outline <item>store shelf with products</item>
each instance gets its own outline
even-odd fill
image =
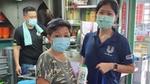
[[[4,41],[4,40],[8,41],[12,40],[12,35],[14,28],[12,25],[3,13],[0,11],[0,41]]]
[[[131,14],[134,14],[136,19],[135,18],[135,23],[130,23],[136,26],[134,27],[133,27],[135,31],[134,32],[134,43],[133,50],[134,58],[136,58],[140,59],[139,61],[135,61],[135,66],[138,70],[134,72],[133,77],[133,83],[136,84],[150,84],[149,78],[150,76],[150,17],[149,19],[150,15],[150,1],[148,0],[137,0],[135,1],[136,5],[135,7],[136,11],[135,9],[135,14],[133,13]]]
[[[73,24],[80,24],[82,20],[83,21],[95,21],[95,15],[96,1],[95,4],[91,4],[89,3],[88,5],[88,1],[89,2],[93,0],[80,0],[76,1],[76,0],[71,1],[69,0],[65,0],[64,5],[62,6],[65,6],[61,8],[64,8],[61,10],[64,10],[64,17],[63,15],[64,19],[65,19],[70,21],[72,25]],[[94,2],[95,0],[92,1]]]
[[[72,28],[73,32],[70,33],[76,33],[72,35],[74,36],[73,37],[75,41],[74,41],[70,47],[76,49],[74,48],[79,48],[81,43],[81,33],[84,33],[80,30],[82,30],[82,28],[84,25],[85,24],[89,26],[86,30],[89,30],[94,29],[93,26],[93,25],[95,21],[95,17],[96,13],[95,11],[97,3],[100,0],[64,0],[64,2],[62,2],[62,11],[63,9],[62,16],[63,18],[69,21],[72,26]],[[92,28],[89,28],[90,27]]]
[[[136,36],[135,43],[134,44],[135,48],[134,46],[134,52],[135,56],[140,57],[146,56],[150,55],[150,51],[149,53],[150,49],[150,43],[149,45],[150,41],[150,37],[146,36],[142,37],[144,36]]]
[[[66,6],[66,8],[80,8],[78,9],[83,8],[96,8],[96,5],[79,5],[75,6]]]
[[[4,84],[14,84],[14,78],[13,74],[14,76],[13,69],[13,64],[12,60],[13,62],[12,56],[13,58],[12,53],[12,49],[8,48],[10,49],[6,48],[12,46],[13,39],[12,37],[14,28],[6,16],[0,11],[0,82],[2,82]]]
[[[66,12],[65,19],[70,21],[71,23],[80,24],[82,20],[83,21],[89,21],[94,22],[95,21],[95,17],[96,11],[95,13],[95,8],[86,8],[82,9],[72,8],[68,8],[70,9],[66,9]]]

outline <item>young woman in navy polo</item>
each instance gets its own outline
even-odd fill
[[[113,24],[115,23],[118,13],[118,5],[116,1],[112,0],[102,0],[97,6],[96,11],[97,15],[96,17],[96,21],[98,25],[98,31],[93,33],[89,33],[85,36],[80,54],[82,55],[83,59],[83,63],[85,63],[87,65],[88,69],[88,79],[87,77],[88,84],[119,84],[121,73],[132,73],[134,70],[133,62],[129,44],[126,38],[120,34],[113,28]]]

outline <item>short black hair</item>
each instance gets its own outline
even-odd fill
[[[52,20],[48,22],[47,27],[47,34],[50,35],[60,27],[63,27],[64,26],[68,28],[69,31],[71,28],[71,26],[69,22],[65,20],[64,20],[61,18],[55,18],[57,19],[52,19]]]
[[[110,4],[111,8],[112,8],[116,15],[118,15],[119,7],[119,6],[116,0],[103,0],[99,2],[96,8],[96,14],[102,6],[108,4]]]
[[[34,7],[30,6],[23,8],[23,13],[24,17],[29,11],[36,11],[36,9]]]

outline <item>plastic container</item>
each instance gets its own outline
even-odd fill
[[[21,80],[23,81],[19,81],[18,84],[36,84],[36,80]]]
[[[87,78],[88,70],[86,65],[80,65],[79,72],[77,80],[77,84],[87,84],[86,81],[87,83]]]
[[[10,28],[8,27],[3,27],[2,30],[2,34],[3,32],[2,37],[5,39],[9,38],[10,34]]]
[[[145,39],[146,38],[142,35],[137,35],[136,38],[137,41],[143,42]]]
[[[0,27],[0,38],[2,38],[3,34],[3,33],[2,29],[4,28]]]

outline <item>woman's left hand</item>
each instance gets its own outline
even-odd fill
[[[101,63],[97,64],[96,68],[104,74],[113,69],[114,68],[114,64],[116,63]]]

